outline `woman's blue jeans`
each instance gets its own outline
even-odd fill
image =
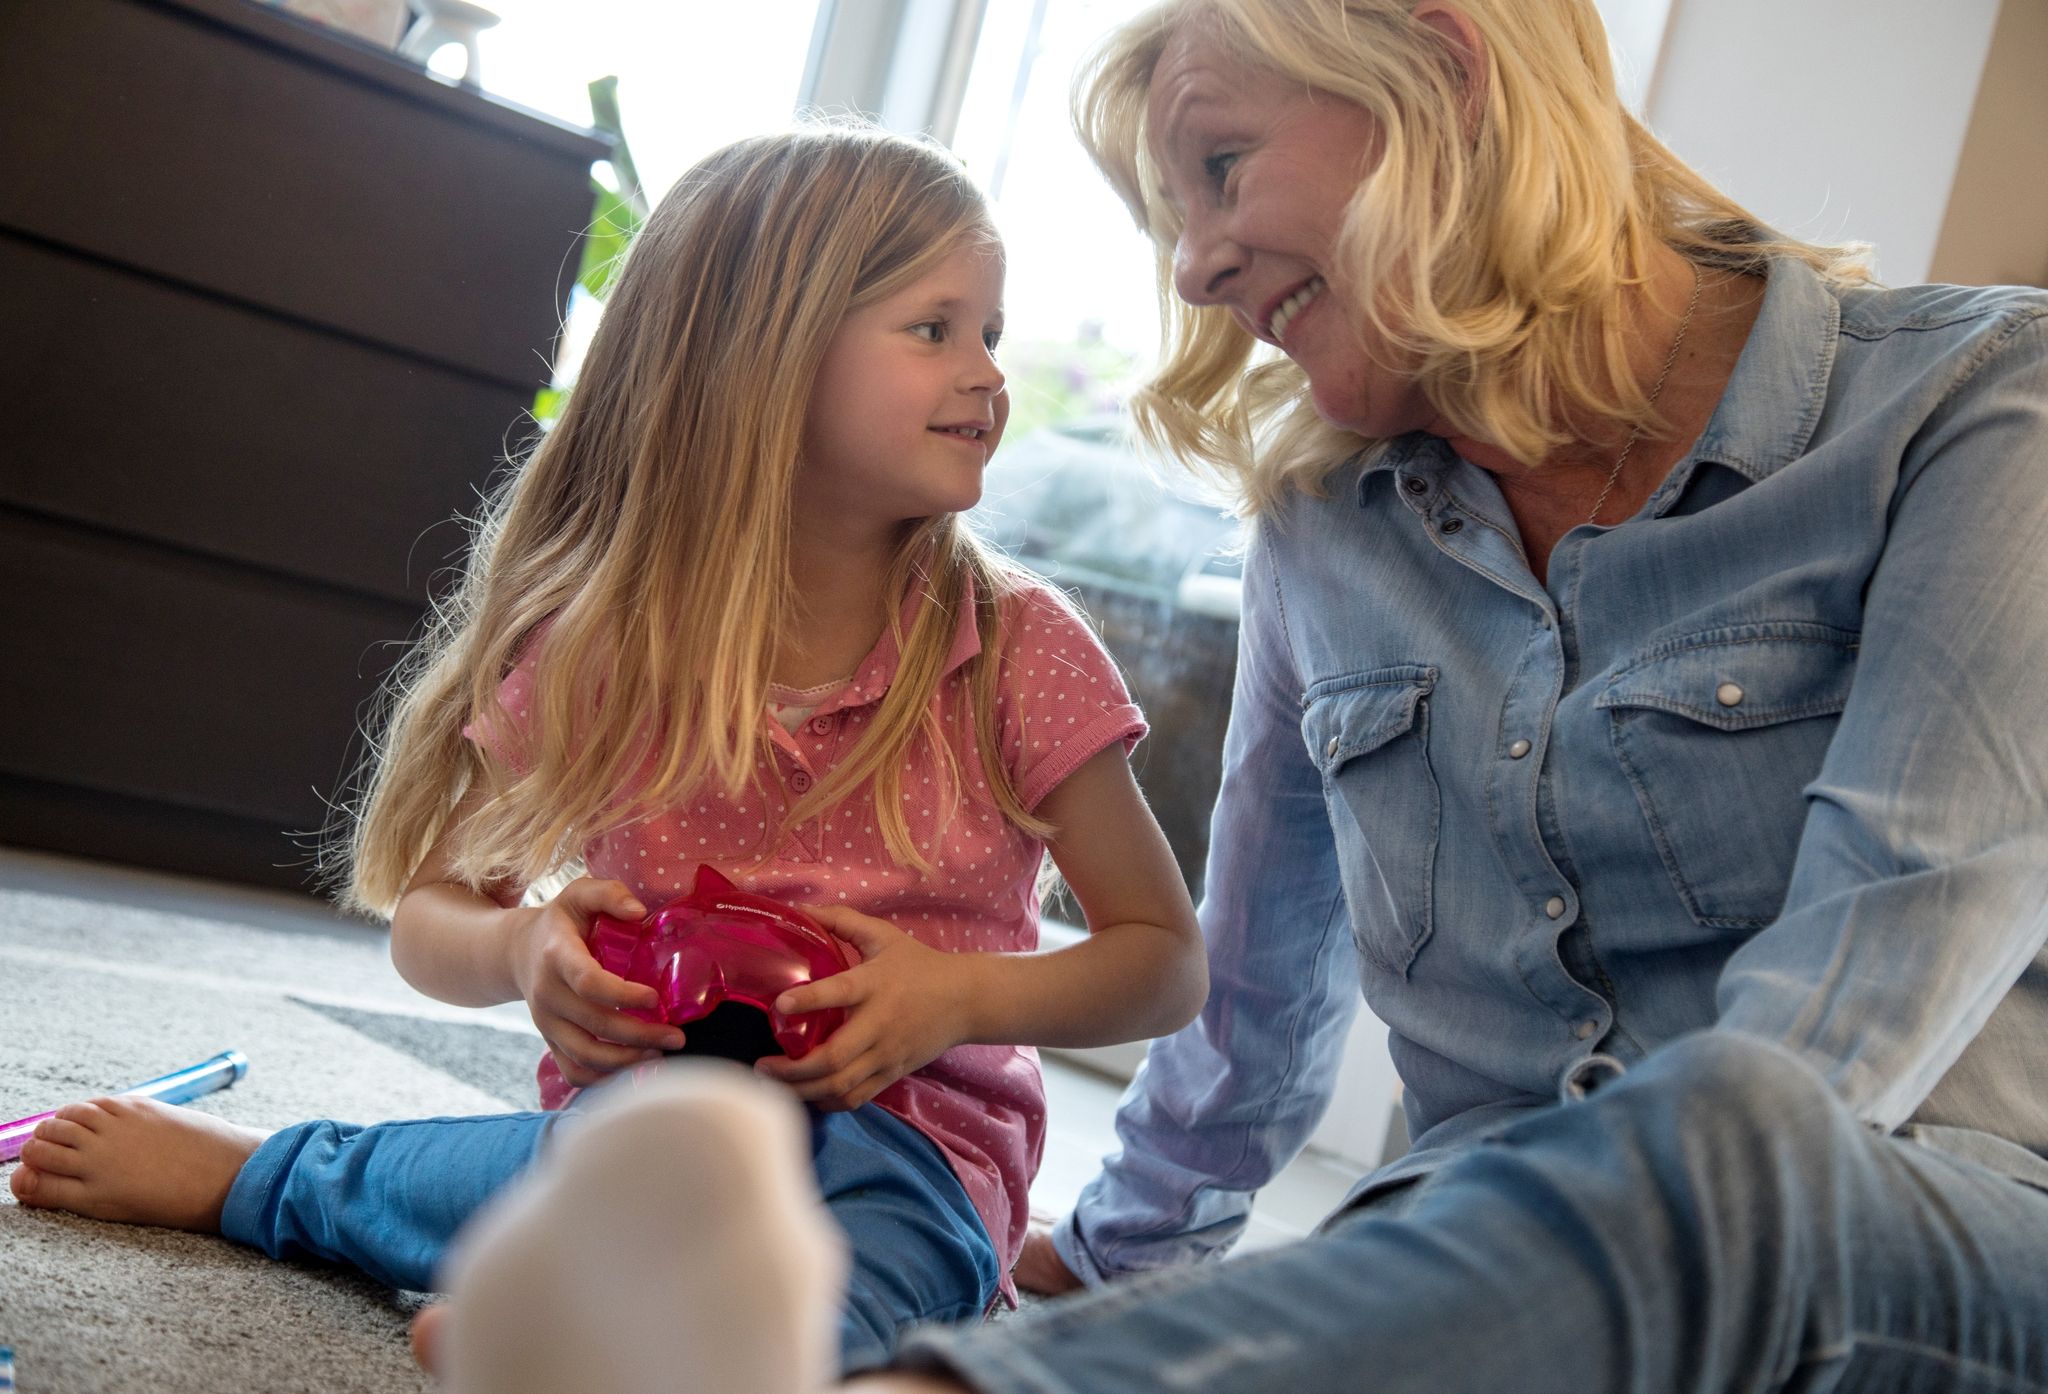
[[[1775,1044],[1713,1031],[1667,1045],[1618,1082],[1520,1123],[1385,1201],[1340,1215],[1309,1240],[1239,1258],[1125,1279],[992,1329],[914,1334],[897,1358],[905,1367],[949,1371],[984,1394],[1107,1394],[1141,1390],[1265,1394],[1355,1390],[1384,1394],[1674,1394],[1767,1391],[2048,1392],[2048,1193],[1926,1146],[1880,1135],[1856,1122],[1812,1069]]]
[[[296,1125],[272,1135],[244,1166],[228,1196],[220,1226],[225,1236],[279,1258],[314,1258],[348,1264],[393,1287],[431,1291],[437,1266],[459,1229],[483,1204],[530,1168],[552,1131],[581,1121],[575,1108],[558,1114],[537,1112],[396,1121],[366,1127],[323,1120]],[[829,1210],[847,1236],[851,1268],[841,1327],[842,1368],[855,1371],[886,1360],[904,1330],[917,1323],[977,1319],[993,1300],[999,1276],[996,1254],[984,1226],[940,1151],[916,1129],[871,1105],[848,1113],[807,1112],[817,1181]]]

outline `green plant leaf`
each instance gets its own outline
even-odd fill
[[[594,128],[612,137],[613,149],[608,161],[618,188],[610,188],[592,176],[593,212],[583,235],[577,285],[602,304],[633,240],[650,210],[622,128],[617,97],[617,77],[607,75],[588,84]],[[569,388],[559,383],[539,390],[530,411],[536,423],[545,431],[560,417]]]
[[[614,75],[594,80],[587,87],[595,128],[612,136],[614,149],[609,161],[617,177],[619,194],[642,220],[650,208],[624,133],[617,95],[618,78]]]
[[[601,303],[630,243],[650,211],[621,123],[616,76],[606,76],[587,84],[594,128],[612,137],[613,149],[608,161],[618,186],[614,190],[592,178],[595,206],[585,238],[577,283]]]
[[[584,235],[581,260],[577,280],[584,290],[599,301],[603,301],[625,254],[642,221],[629,202],[593,179],[595,202],[591,221]]]

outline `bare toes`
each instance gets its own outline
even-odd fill
[[[89,1141],[92,1135],[88,1128],[77,1122],[59,1116],[45,1120],[34,1129],[32,1138],[68,1148],[76,1148]]]
[[[420,1309],[411,1320],[409,1335],[412,1355],[420,1369],[431,1375],[439,1373],[442,1332],[448,1313],[445,1303],[437,1303]]]
[[[143,1099],[101,1099],[61,1109],[57,1118],[45,1121],[23,1149],[24,1173],[11,1184],[24,1204],[72,1211],[96,1219],[216,1232],[227,1191],[263,1135],[204,1114]]]
[[[86,1193],[85,1184],[75,1178],[45,1173],[37,1169],[23,1166],[12,1179],[11,1185],[17,1199],[23,1207],[79,1210]]]
[[[83,1174],[84,1160],[80,1153],[73,1148],[45,1140],[38,1136],[30,1138],[23,1146],[20,1157],[24,1166],[49,1175],[76,1177]]]

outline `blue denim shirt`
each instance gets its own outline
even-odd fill
[[[1406,437],[1329,475],[1327,498],[1294,495],[1258,525],[1247,560],[1238,672],[1204,906],[1213,991],[1199,1020],[1154,1047],[1116,1118],[1122,1145],[1053,1236],[1068,1264],[1089,1280],[1220,1252],[1240,1234],[1252,1194],[1297,1152],[1322,1115],[1359,991],[1387,1027],[1415,1149],[1361,1185],[1361,1193],[1414,1174],[1558,1098],[1597,1054],[1624,1067],[1677,1036],[1704,1029],[1744,1030],[1804,1053],[1864,1120],[2038,1179],[2048,1176],[2048,513],[2048,296],[2009,288],[1834,288],[1802,264],[1780,261],[1724,397],[1702,436],[1636,516],[1615,527],[1578,526],[1555,547],[1545,585],[1534,578],[1494,479],[1429,436]]]

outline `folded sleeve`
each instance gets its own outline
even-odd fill
[[[464,737],[482,749],[502,767],[522,776],[531,768],[531,724],[538,642],[535,638],[497,688],[494,703],[472,714],[462,731]]]

